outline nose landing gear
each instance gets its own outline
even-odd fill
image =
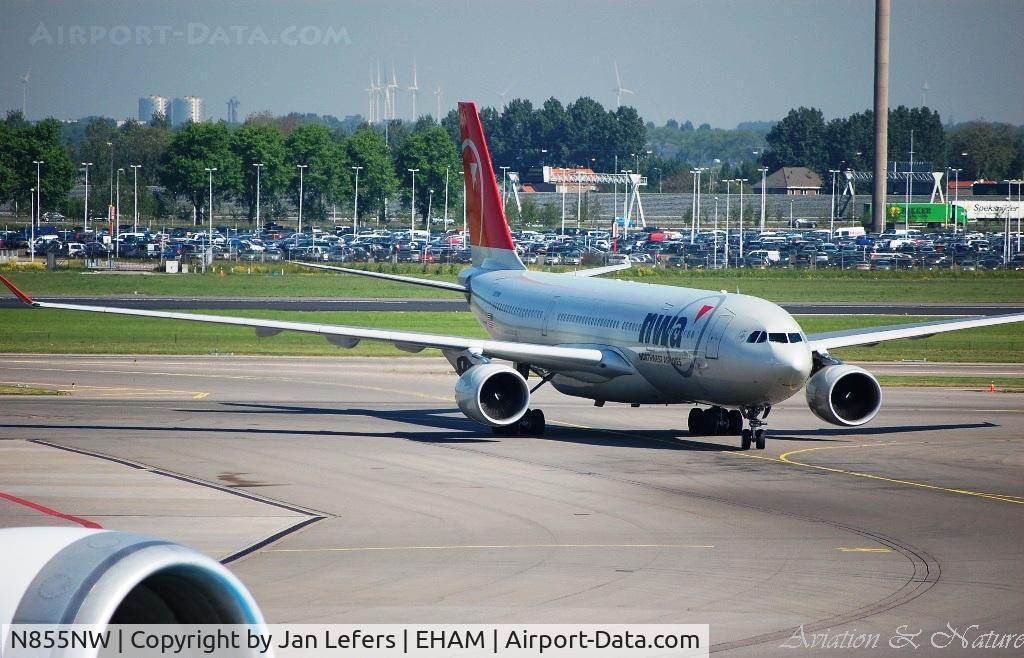
[[[750,423],[750,429],[743,429],[741,433],[741,445],[743,450],[750,449],[752,442],[757,449],[761,450],[765,449],[766,431],[763,427],[767,423],[763,420],[770,413],[771,407],[767,406],[765,407],[743,407],[739,410],[742,415]]]

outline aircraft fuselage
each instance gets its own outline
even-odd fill
[[[476,270],[462,277],[470,286],[469,303],[474,314],[493,339],[575,347],[611,346],[633,365],[636,373],[607,379],[555,375],[551,384],[562,393],[595,400],[650,404],[695,402],[732,406],[765,406],[781,402],[801,390],[811,372],[813,358],[802,331],[790,314],[774,303],[753,296],[670,286],[512,270],[489,271]]]

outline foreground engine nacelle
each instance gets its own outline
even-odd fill
[[[817,417],[829,423],[842,426],[858,426],[868,422],[878,413],[882,403],[882,394],[880,386],[874,376],[860,367],[846,364],[825,366],[812,375],[806,386],[806,399],[811,410]]]
[[[113,531],[78,528],[36,527],[0,529],[0,624],[234,624],[264,625],[262,613],[244,585],[220,563],[191,549],[160,539]]]
[[[471,419],[485,425],[499,427],[511,425],[519,421],[528,409],[530,398],[530,391],[525,379],[519,372],[507,366],[491,363],[471,367],[459,379],[455,388],[457,404],[463,413]]]

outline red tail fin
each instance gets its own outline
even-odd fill
[[[471,102],[459,102],[461,148],[465,180],[467,221],[470,234],[474,265],[494,269],[525,269],[516,252],[509,230],[476,104]]]

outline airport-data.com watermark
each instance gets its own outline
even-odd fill
[[[346,27],[311,25],[291,25],[267,29],[259,25],[227,25],[192,22],[181,25],[82,25],[48,24],[40,22],[28,37],[28,44],[35,47],[50,46],[88,47],[97,46],[152,46],[175,45],[198,46],[283,46],[287,47],[312,46],[351,45],[351,40]]]

